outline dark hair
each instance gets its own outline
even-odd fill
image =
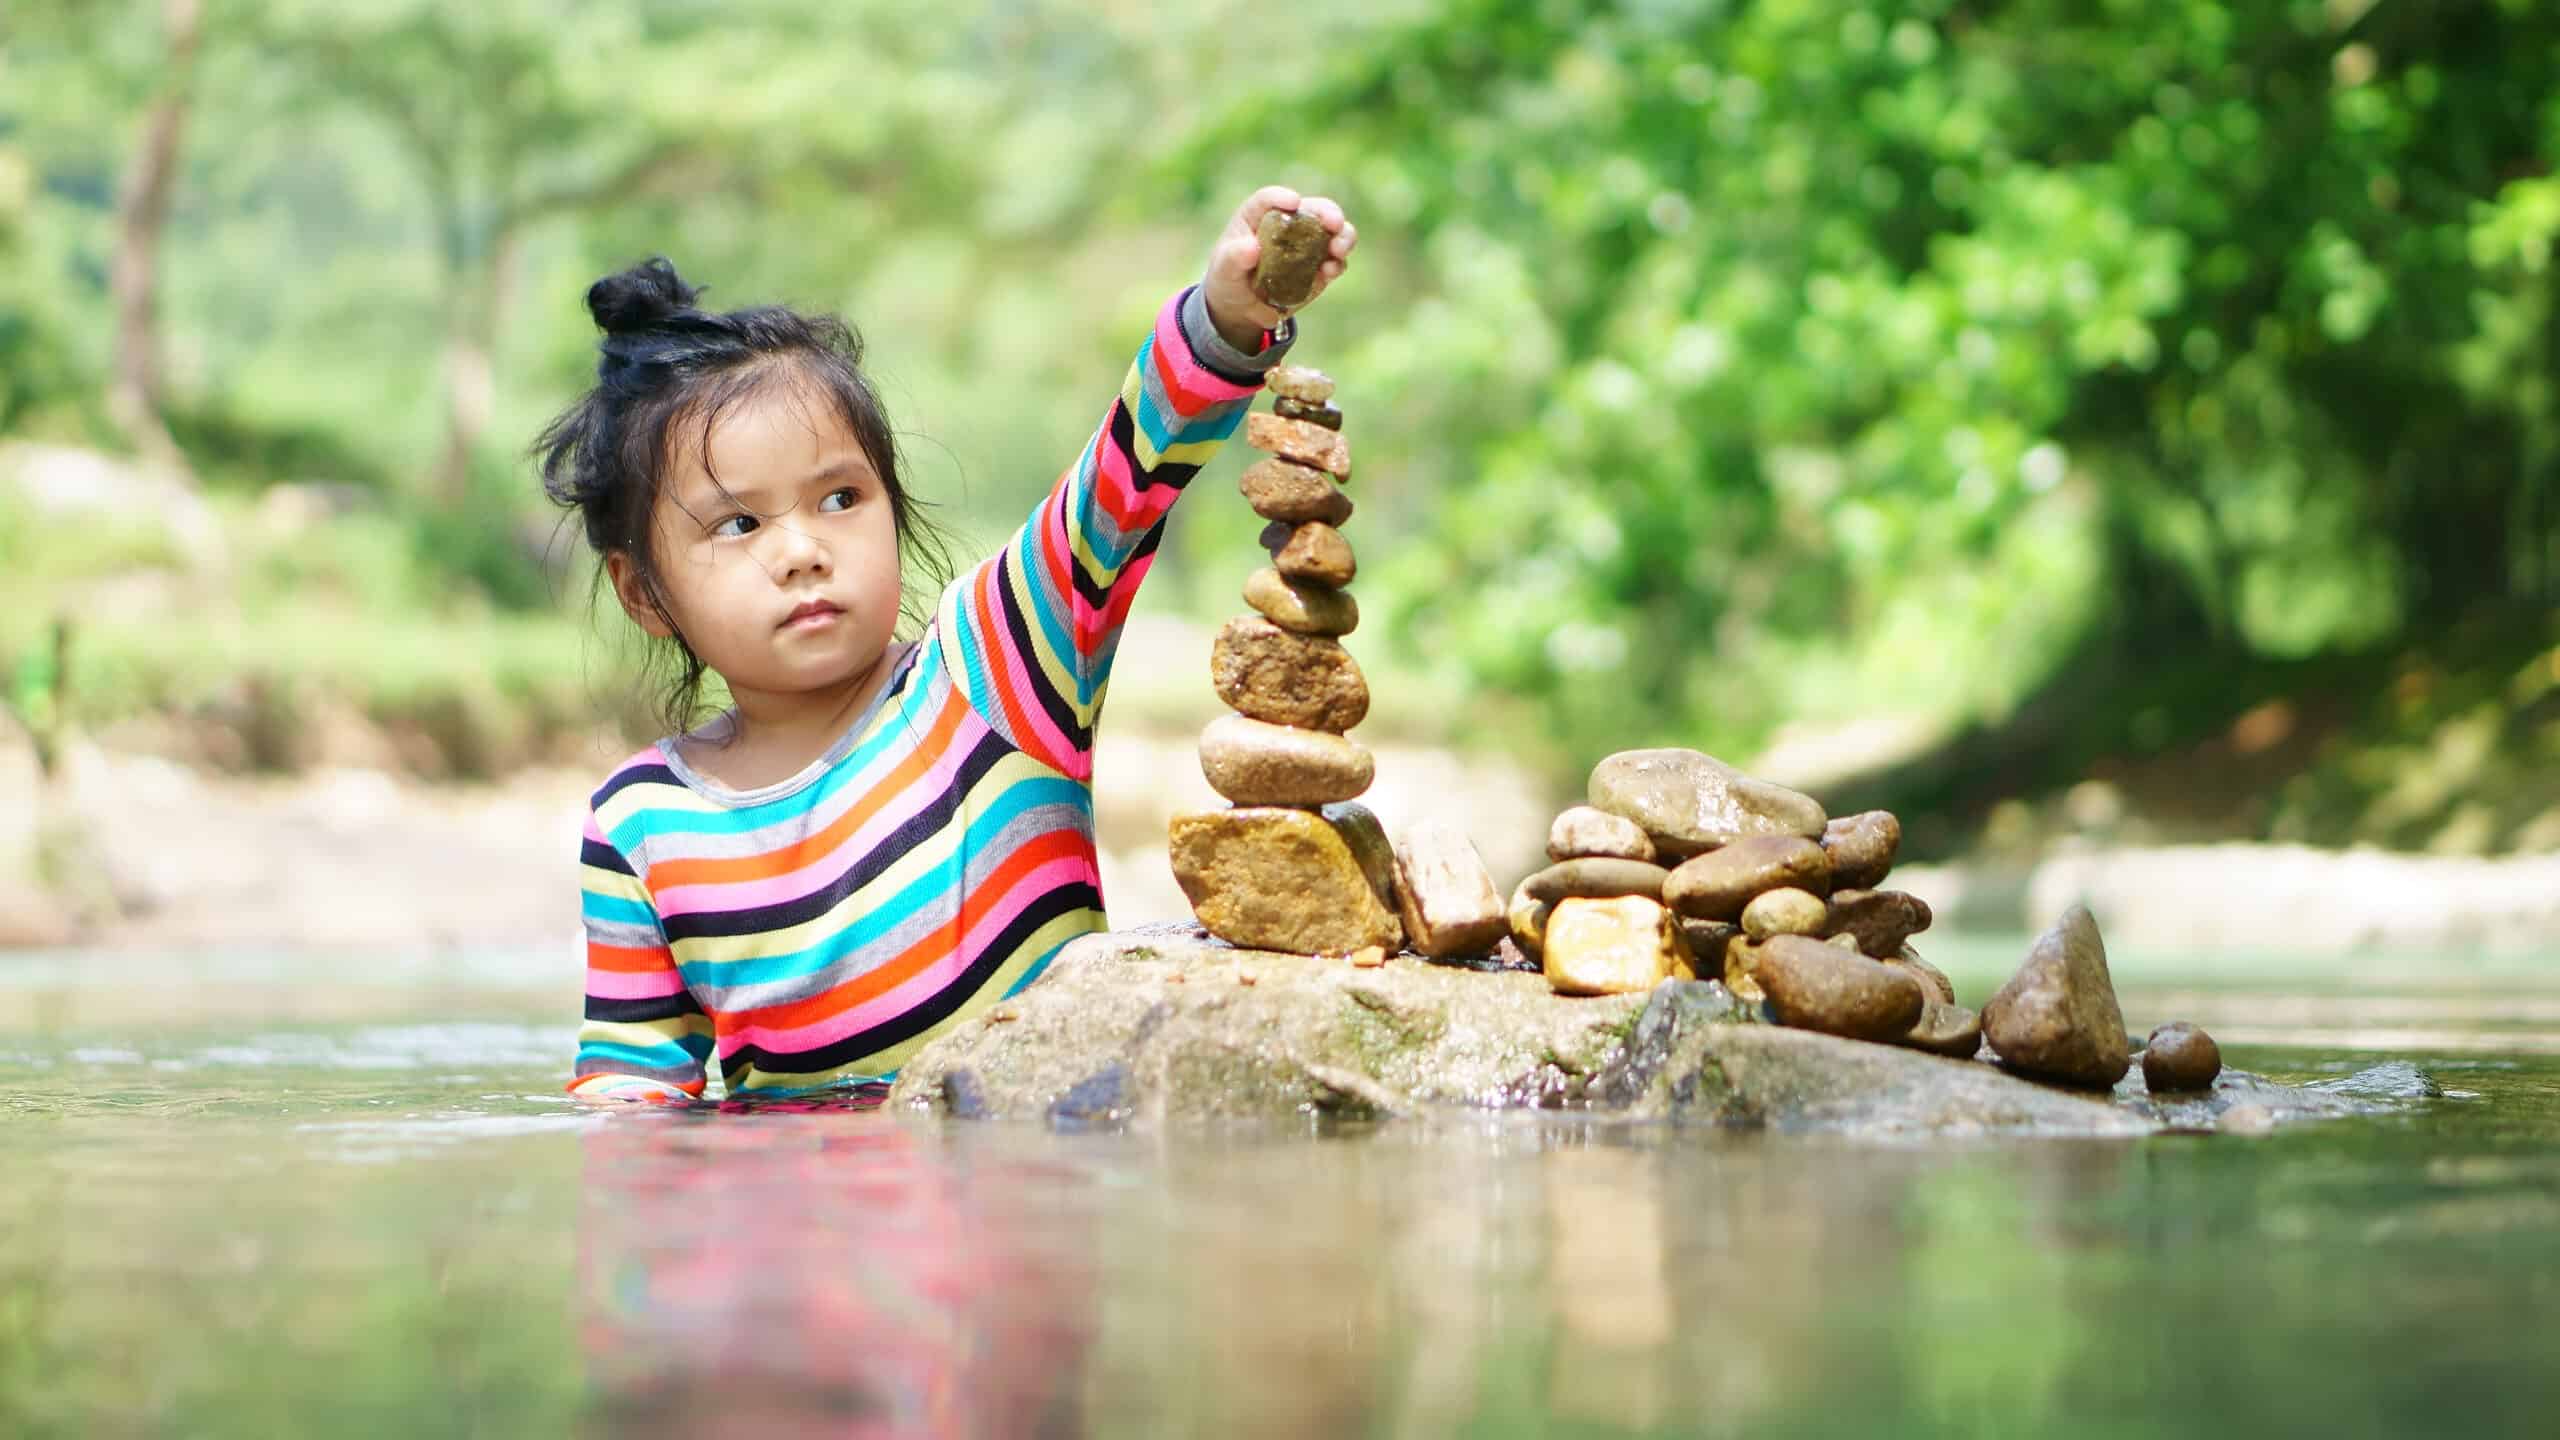
[[[650,669],[663,659],[669,672],[659,707],[673,731],[690,729],[699,711],[705,665],[681,632],[666,601],[652,540],[652,513],[678,424],[697,423],[706,455],[713,426],[738,403],[778,382],[808,384],[834,404],[881,481],[891,507],[903,565],[938,586],[951,571],[947,539],[900,480],[895,437],[861,365],[862,340],[843,320],[764,305],[717,313],[695,308],[698,292],[662,257],[595,281],[585,304],[603,333],[595,386],[545,428],[533,447],[547,497],[577,515],[599,565],[614,552],[628,555],[644,593],[674,630],[669,646],[648,648]],[[933,598],[902,585],[902,617],[920,629]]]

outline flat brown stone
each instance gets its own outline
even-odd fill
[[[1221,796],[1239,805],[1315,806],[1354,799],[1368,789],[1374,776],[1374,761],[1364,747],[1340,735],[1324,731],[1270,724],[1240,715],[1223,715],[1211,721],[1200,738],[1199,755],[1204,775]]]
[[[1949,977],[1906,944],[1896,956],[1884,958],[1880,962],[1907,971],[1922,983],[1923,989],[1935,999],[1950,1006],[1957,1003],[1953,986]]]
[[[1285,577],[1301,583],[1339,588],[1350,584],[1356,575],[1356,560],[1352,547],[1336,528],[1317,520],[1298,525],[1274,556],[1274,567]]]
[[[1329,403],[1311,404],[1283,397],[1274,401],[1273,413],[1287,419],[1300,420],[1338,431],[1343,428],[1344,414],[1339,408]]]
[[[1268,412],[1254,411],[1246,415],[1245,442],[1252,448],[1279,455],[1283,459],[1310,466],[1343,480],[1352,474],[1350,453],[1346,438],[1339,433],[1308,422],[1288,419]]]
[[[1642,829],[1633,822],[1586,805],[1574,805],[1559,813],[1552,823],[1547,844],[1549,859],[1559,861],[1580,858],[1616,858],[1652,862],[1657,858],[1654,848]]]
[[[1356,600],[1348,591],[1296,583],[1281,575],[1275,567],[1261,567],[1249,574],[1242,591],[1245,602],[1279,627],[1298,633],[1334,637],[1350,633],[1357,628],[1359,614]]]
[[[1748,776],[1702,752],[1674,747],[1619,752],[1600,760],[1589,775],[1587,800],[1596,807],[1637,821],[1665,856],[1684,857],[1700,854],[1746,836],[1770,834],[1820,839],[1828,820],[1820,804],[1798,792]]]
[[[1218,631],[1211,658],[1211,676],[1219,698],[1232,709],[1257,720],[1342,733],[1356,726],[1366,714],[1370,698],[1358,665],[1339,643],[1326,637],[1293,633],[1260,616],[1231,618]]]
[[[1975,1055],[1981,1043],[1982,1027],[1979,1014],[1969,1009],[1930,997],[1925,1003],[1921,1017],[1899,1041],[1904,1045],[1957,1059],[1969,1059]]]
[[[1345,804],[1314,811],[1281,807],[1248,807],[1175,816],[1169,827],[1169,858],[1177,880],[1204,928],[1235,946],[1306,954],[1348,954],[1370,945],[1396,949],[1403,938],[1391,895],[1393,858],[1375,818],[1361,806]]]
[[[1911,936],[1927,929],[1934,918],[1926,903],[1902,891],[1838,890],[1831,897],[1831,919],[1827,934],[1853,936],[1861,952],[1880,959],[1897,958]]]
[[[1323,471],[1277,458],[1267,458],[1247,467],[1239,478],[1239,489],[1257,515],[1269,520],[1293,524],[1318,521],[1339,527],[1350,519],[1355,507],[1350,497]]]
[[[1558,862],[1528,876],[1521,882],[1521,891],[1551,905],[1568,897],[1609,898],[1634,895],[1659,901],[1667,872],[1662,867],[1645,862],[1610,858],[1586,858]]]
[[[1791,835],[1761,835],[1742,838],[1680,863],[1665,883],[1664,899],[1682,914],[1701,919],[1735,921],[1752,898],[1771,889],[1792,887],[1820,896],[1829,891],[1828,860],[1819,844],[1809,838]]]
[[[1323,371],[1310,367],[1284,364],[1273,368],[1264,378],[1265,387],[1276,396],[1310,404],[1322,404],[1330,400],[1335,392],[1335,381]]]

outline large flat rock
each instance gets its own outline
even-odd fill
[[[1538,973],[1473,971],[1398,955],[1383,965],[1229,948],[1184,925],[1093,935],[1069,944],[1039,983],[924,1047],[898,1077],[891,1105],[963,1116],[1148,1128],[1190,1119],[1378,1118],[1458,1109],[1557,1108],[1597,1116],[1876,1136],[2046,1135],[2119,1137],[2212,1126],[2222,1110],[2246,1103],[2280,1120],[2372,1108],[2349,1095],[2308,1091],[2229,1071],[2213,1092],[2162,1104],[2141,1093],[2138,1072],[2114,1093],[2067,1090],[2025,1080],[1995,1066],[1765,1024],[1714,981],[1669,983],[1646,994],[1559,997]]]

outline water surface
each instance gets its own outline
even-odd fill
[[[2540,1433],[2560,1405],[2551,1326],[2560,1304],[2560,980],[2543,967],[2422,978],[2400,969],[2251,972],[2220,964],[2148,966],[2125,993],[2136,1026],[2183,1014],[2221,1030],[2237,1063],[2298,1080],[2413,1059],[2450,1092],[2383,1117],[2309,1126],[2268,1138],[1891,1145],[1484,1116],[1343,1133],[1218,1129],[1152,1137],[919,1124],[856,1108],[592,1114],[559,1095],[574,1003],[529,956],[313,957],[237,955],[0,958],[0,1435],[687,1434],[1631,1434],[2149,1434],[2173,1424],[2215,1432]]]

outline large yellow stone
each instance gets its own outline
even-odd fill
[[[1543,968],[1552,988],[1563,994],[1596,995],[1647,990],[1668,977],[1694,978],[1694,970],[1672,913],[1658,902],[1640,895],[1603,899],[1571,897],[1558,901],[1546,919],[1543,938]]]
[[[1176,816],[1169,826],[1169,857],[1175,876],[1204,928],[1240,947],[1309,954],[1348,954],[1372,945],[1395,951],[1404,941],[1394,893],[1394,856],[1382,828],[1370,812],[1356,804],[1335,804],[1317,812],[1285,807],[1246,807]]]

